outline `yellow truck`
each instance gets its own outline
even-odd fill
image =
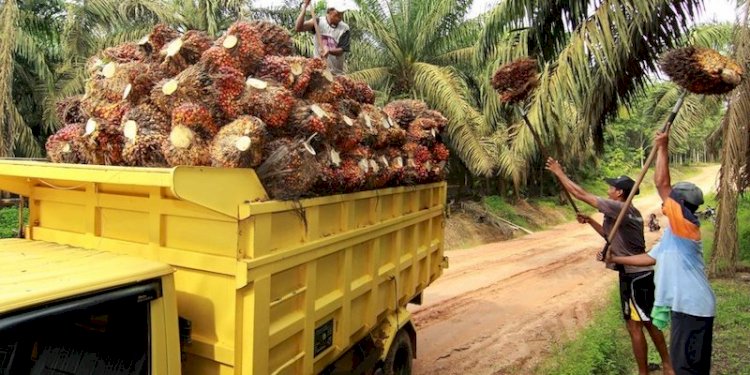
[[[0,189],[26,197],[30,205],[25,239],[0,239],[0,374],[264,374],[409,373],[416,353],[416,332],[405,305],[421,301],[421,292],[447,268],[443,242],[446,183],[438,183],[382,189],[292,201],[270,200],[253,170],[194,167],[144,168],[57,164],[22,160],[1,160],[0,165]]]

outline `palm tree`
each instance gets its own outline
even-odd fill
[[[367,81],[373,88],[385,94],[386,99],[409,98],[421,99],[442,112],[450,119],[448,130],[448,141],[473,173],[486,176],[494,172],[495,163],[486,152],[474,130],[481,126],[482,117],[473,101],[463,73],[458,67],[471,64],[471,56],[468,52],[480,30],[479,22],[464,20],[471,1],[440,0],[396,0],[385,2],[374,0],[360,0],[359,5],[361,11],[351,12],[350,19],[357,29],[362,31],[361,43],[354,43],[349,76]]]

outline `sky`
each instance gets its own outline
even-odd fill
[[[705,7],[700,13],[695,22],[699,24],[713,21],[724,22],[734,22],[737,12],[735,5],[737,0],[704,0]],[[490,9],[499,2],[497,0],[475,0],[469,15],[470,18],[480,14]],[[284,0],[254,0],[253,3],[256,7],[280,6],[284,4]]]

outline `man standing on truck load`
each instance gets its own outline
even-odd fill
[[[345,62],[346,56],[350,50],[350,30],[348,24],[342,21],[344,12],[352,8],[343,0],[333,0],[329,1],[327,11],[325,16],[319,17],[305,21],[305,14],[311,0],[304,0],[301,9],[299,16],[296,20],[295,29],[298,32],[307,32],[316,33],[314,21],[318,23],[317,24],[319,39],[317,35],[313,37],[314,51],[314,56],[323,58],[327,63],[328,67],[333,74],[339,75],[345,73]]]
[[[643,330],[645,326],[662,359],[663,374],[674,375],[663,333],[652,323],[649,315],[654,303],[654,272],[652,266],[618,266],[613,263],[607,263],[607,268],[618,271],[621,305],[626,327],[630,335],[633,352],[641,375],[645,375],[649,372],[647,360],[647,343]],[[546,168],[558,177],[564,188],[568,190],[573,197],[584,202],[597,209],[604,214],[603,226],[588,216],[579,214],[577,218],[580,223],[584,224],[588,223],[596,232],[606,239],[635,183],[629,176],[621,176],[605,180],[609,186],[606,198],[598,197],[588,192],[575,183],[566,175],[557,161],[549,157],[546,163]],[[610,247],[610,253],[622,256],[645,254],[644,221],[640,212],[631,205]]]
[[[670,355],[674,362],[674,367],[678,374],[709,374],[711,366],[713,324],[715,313],[715,296],[705,273],[699,221],[695,214],[700,205],[704,203],[702,190],[690,182],[681,182],[671,185],[668,155],[668,133],[658,132],[653,145],[658,149],[654,179],[657,190],[663,201],[662,210],[669,220],[669,225],[664,231],[659,243],[648,253],[631,256],[617,256],[613,254],[610,260],[619,264],[639,266],[650,266],[656,264],[657,269],[656,274],[657,285],[655,302],[651,315],[655,324],[665,328],[671,317]]]

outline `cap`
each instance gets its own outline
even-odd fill
[[[621,190],[629,194],[635,185],[635,181],[629,177],[625,175],[613,178],[606,178],[605,180],[609,185]],[[638,195],[639,193],[639,189],[637,189],[635,194]]]
[[[672,197],[677,199],[681,199],[691,205],[695,206],[696,208],[704,203],[703,194],[700,188],[693,183],[684,181],[685,182],[678,182],[672,186]]]
[[[327,9],[333,9],[340,13],[342,13],[351,10],[356,10],[357,6],[349,1],[347,0],[329,0],[327,3]]]

